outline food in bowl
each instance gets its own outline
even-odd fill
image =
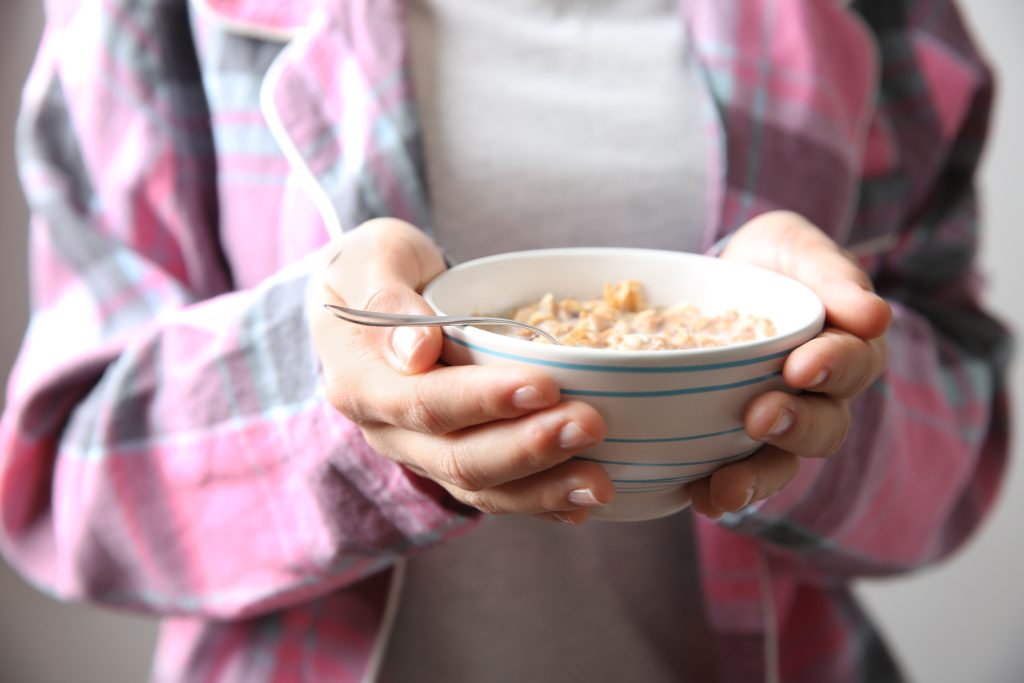
[[[506,311],[543,298],[550,291],[563,298],[587,299],[602,291],[604,284],[631,280],[643,283],[646,306],[669,306],[685,299],[709,317],[735,310],[771,320],[776,332],[773,336],[712,347],[639,351],[537,343],[525,338],[500,334],[497,327],[445,326],[442,360],[447,365],[514,363],[542,369],[560,385],[563,399],[588,402],[603,416],[607,429],[606,439],[574,457],[600,464],[608,472],[615,489],[615,500],[592,511],[591,519],[626,521],[651,519],[675,513],[689,505],[687,484],[750,455],[762,445],[748,436],[743,425],[744,408],[753,398],[768,391],[787,390],[781,370],[791,350],[813,338],[822,328],[825,310],[818,297],[803,284],[772,271],[709,256],[663,250],[607,248],[563,248],[504,253],[458,264],[427,284],[422,295],[438,314],[473,315],[481,311]]]
[[[601,349],[634,350],[672,350],[716,347],[771,337],[777,333],[770,319],[730,309],[715,315],[704,315],[696,304],[685,302],[664,306],[648,304],[641,283],[636,280],[621,280],[615,283],[605,282],[602,296],[582,300],[572,297],[558,299],[549,291],[537,302],[516,308],[500,316],[531,324],[554,336],[560,344]],[[509,327],[496,330],[503,334],[527,338],[543,343],[551,343],[527,329]]]

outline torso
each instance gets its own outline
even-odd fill
[[[436,240],[458,261],[506,250],[569,245],[634,246],[696,251],[706,210],[707,154],[700,90],[688,68],[683,26],[675,0],[583,2],[524,0],[483,3],[460,0],[416,0],[408,4],[411,60],[419,108]],[[408,559],[406,577],[381,679],[404,681],[521,681],[576,680],[709,681],[714,679],[689,512],[664,519],[628,525],[596,522],[577,528],[512,517],[489,518],[471,534]]]

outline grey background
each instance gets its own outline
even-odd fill
[[[1019,583],[1024,574],[1024,543],[1018,526],[1024,518],[1024,470],[1014,461],[1009,480],[992,518],[964,550],[940,567],[890,581],[864,583],[858,589],[914,679],[927,682],[1008,683],[1024,679],[1024,590]],[[73,680],[117,683],[146,680],[156,625],[153,620],[90,607],[61,605],[31,589],[0,560],[0,680],[24,683]],[[964,0],[962,6],[1000,76],[1001,89],[995,129],[987,154],[982,176],[987,226],[981,257],[989,275],[992,307],[1015,326],[1024,318],[1024,270],[1020,266],[1024,189],[1019,163],[1024,156],[1024,82],[1019,74],[1024,64],[1024,4],[1017,0]],[[27,317],[25,255],[26,212],[13,166],[13,128],[20,88],[31,62],[41,27],[41,2],[7,0],[0,5],[0,214],[0,369],[4,377],[13,361]],[[1016,363],[1012,383],[1016,395],[1024,395],[1024,365]],[[1024,424],[1024,407],[1015,405],[1016,424]]]

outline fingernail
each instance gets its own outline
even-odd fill
[[[752,501],[755,494],[756,488],[752,483],[746,490],[745,497],[744,501],[740,507],[742,509],[749,505]]]
[[[550,404],[537,389],[531,386],[525,386],[518,389],[513,393],[512,398],[513,405],[518,408],[531,410],[543,408]]]
[[[556,518],[561,522],[575,526],[576,524],[572,517],[564,513],[554,512],[553,515]]]
[[[767,437],[778,437],[785,433],[792,425],[794,420],[793,415],[789,410],[783,409],[780,412],[774,424],[767,433]]]
[[[595,439],[589,435],[573,422],[568,422],[561,429],[559,435],[559,443],[562,448],[567,450],[581,448],[594,443]]]
[[[567,497],[569,502],[575,505],[587,507],[600,506],[600,502],[589,488],[571,490]]]
[[[391,335],[391,347],[396,360],[400,363],[403,368],[408,368],[415,350],[424,338],[424,336],[420,330],[414,327],[396,327]]]
[[[826,368],[820,371],[811,382],[809,385],[810,388],[818,387],[824,384],[827,379],[828,379],[830,374],[829,370]]]

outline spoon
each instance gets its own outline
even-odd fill
[[[353,309],[331,304],[323,304],[336,316],[344,320],[363,325],[388,327],[395,326],[426,326],[471,325],[483,326],[496,325],[508,325],[527,329],[557,345],[560,344],[556,338],[547,332],[532,325],[515,320],[495,317],[463,316],[447,316],[388,313]]]

